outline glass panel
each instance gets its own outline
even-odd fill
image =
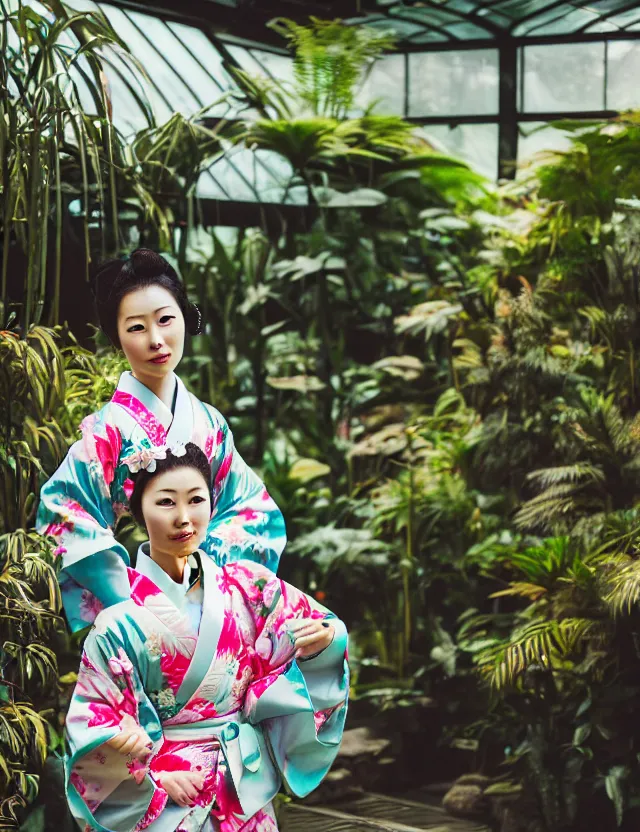
[[[640,41],[611,41],[608,45],[607,108],[619,110],[635,109],[640,107],[640,87],[637,80],[640,76]]]
[[[146,126],[146,120],[125,81],[143,97],[147,99],[159,124],[164,123],[169,119],[173,111],[154,86],[140,73],[131,68],[130,63],[114,50],[105,50],[105,60],[108,61],[107,72],[112,97],[114,114],[114,122],[118,125],[122,123],[121,129],[125,135],[130,132],[134,132]]]
[[[131,51],[144,67],[153,84],[164,99],[170,110],[182,112],[186,116],[192,115],[201,108],[200,102],[185,83],[145,38],[142,33],[132,22],[124,12],[111,6],[103,5],[103,10],[118,33],[127,44]],[[138,15],[138,20],[142,19],[143,32],[146,28],[146,23],[155,20],[147,16]]]
[[[227,50],[230,54],[237,62],[242,69],[253,75],[266,75],[265,70],[247,48],[233,44],[226,44]]]
[[[482,39],[493,38],[493,33],[485,28],[472,24],[474,23],[461,21],[455,24],[451,24],[444,27],[449,34],[454,38],[465,40]]]
[[[409,54],[409,116],[445,115],[495,115],[498,111],[498,94],[499,74],[497,49],[477,49],[472,50],[420,53]]]
[[[619,31],[623,27],[612,22],[604,20],[606,21],[599,21],[587,27],[584,31],[589,34],[600,34]]]
[[[263,75],[265,70],[274,79],[281,82],[291,82],[293,75],[293,59],[287,56],[260,50],[252,49],[251,54],[263,69]]]
[[[518,156],[518,167],[530,163],[543,163],[545,160],[544,151],[565,151],[571,147],[571,135],[568,131],[560,130],[552,125],[541,122],[529,122],[519,125]]]
[[[197,198],[208,199],[228,200],[229,197],[210,171],[204,171],[199,178],[196,189]]]
[[[539,36],[568,34],[576,32],[592,23],[596,22],[599,18],[597,12],[586,8],[581,9],[575,9],[560,15],[556,15],[555,19],[550,20],[546,25],[539,25],[536,18],[532,21],[532,25],[527,29],[527,35]]]
[[[200,29],[180,23],[167,22],[168,26],[190,53],[196,56],[198,60],[206,69],[209,75],[219,83],[222,89],[227,90],[234,87],[233,81],[223,66],[223,58],[210,40]]]
[[[149,126],[143,110],[123,80],[123,74],[140,96],[153,101],[153,91],[145,83],[140,73],[131,71],[130,65],[121,55],[119,51],[107,46],[100,50],[105,63],[105,68],[115,127],[126,136],[130,135]],[[75,85],[77,96],[84,111],[88,113],[96,113],[95,101],[79,69],[83,70],[87,77],[93,81],[94,77],[94,70],[84,55],[78,55],[75,66],[70,67],[70,75]],[[100,6],[90,0],[73,0],[68,4],[74,11],[85,12],[102,12]],[[59,42],[73,50],[78,49],[79,43],[70,29],[60,35]],[[157,115],[167,117],[171,113],[159,98]],[[32,0],[28,4],[51,18],[51,12]]]
[[[412,36],[421,34],[424,30],[426,26],[395,18],[385,18],[378,21],[374,21],[367,24],[376,28],[380,28],[394,33],[398,39],[408,38]]]
[[[638,24],[640,21],[640,9],[635,8],[623,13],[617,14],[609,19],[610,23],[617,28],[625,29],[634,24]]]
[[[604,42],[552,45],[537,45],[524,47],[524,111],[529,113],[542,112],[572,112],[604,109]]]
[[[464,124],[451,128],[447,125],[428,125],[421,128],[417,131],[434,146],[436,150],[461,159],[477,171],[489,179],[496,180],[498,173],[498,125],[492,124]]]
[[[405,83],[405,57],[401,55],[389,55],[381,58],[375,63],[368,77],[358,92],[355,103],[358,109],[365,109],[375,102],[374,112],[386,115],[404,115]]]
[[[222,92],[222,84],[216,82],[188,50],[183,45],[170,28],[159,19],[132,11],[127,14],[144,32],[146,36],[160,52],[178,75],[186,80],[193,97],[203,106],[209,106],[220,99]],[[227,109],[226,105],[223,110]]]
[[[410,42],[415,45],[430,44],[436,43],[441,44],[450,42],[448,36],[442,33],[431,30],[427,30],[419,35],[411,37]]]
[[[67,0],[66,4],[74,10],[77,11],[94,11],[99,10],[99,6],[91,0]]]
[[[215,161],[209,169],[212,177],[217,182],[224,192],[228,193],[231,200],[240,201],[254,202],[258,201],[256,193],[239,173],[238,171],[230,161],[231,152],[228,152],[225,156]]]

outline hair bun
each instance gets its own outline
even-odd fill
[[[178,279],[177,273],[167,260],[156,252],[150,249],[144,248],[139,248],[131,253],[129,260],[133,271],[137,277],[144,278],[154,278],[163,275]]]

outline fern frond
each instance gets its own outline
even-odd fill
[[[532,472],[527,475],[527,480],[543,488],[547,488],[560,483],[572,483],[585,481],[594,482],[602,482],[606,479],[604,473],[600,467],[589,463],[576,463],[571,465],[557,466],[551,468],[541,469]]]
[[[640,600],[640,560],[633,560],[622,566],[619,570],[608,575],[605,580],[607,588],[603,595],[603,599],[611,608],[614,615],[631,614],[633,608]]]
[[[546,588],[540,585],[527,582],[511,582],[508,588],[493,593],[488,597],[493,598],[512,596],[525,598],[532,602],[538,600],[549,591]]]
[[[551,670],[561,661],[581,650],[585,641],[595,627],[595,623],[592,619],[578,618],[568,618],[561,621],[556,620],[537,622],[526,627],[505,647],[481,664],[480,669],[495,690],[502,690],[513,685],[532,665]]]

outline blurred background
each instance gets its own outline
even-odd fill
[[[287,521],[289,541],[279,573],[335,610],[351,629],[352,706],[343,752],[319,793],[302,805],[279,800],[282,829],[543,832],[637,829],[640,821],[640,623],[636,604],[640,596],[640,373],[640,4],[618,0],[341,0],[197,0],[0,2],[0,829],[59,830],[66,822],[61,782],[62,726],[82,642],[65,634],[50,543],[32,530],[40,483],[58,466],[82,419],[109,399],[125,362],[97,335],[88,278],[92,264],[142,245],[159,250],[177,266],[204,315],[205,332],[191,340],[179,371],[188,388],[226,414],[243,457],[261,473]],[[125,519],[117,534],[133,550],[138,535]]]

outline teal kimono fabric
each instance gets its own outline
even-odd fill
[[[84,830],[179,832],[276,832],[271,802],[282,782],[293,793],[302,797],[318,786],[334,760],[342,737],[348,698],[347,636],[344,625],[320,604],[279,579],[263,566],[245,560],[220,567],[202,554],[200,575],[188,591],[181,591],[150,559],[140,555],[142,571],[128,570],[131,598],[101,611],[85,642],[79,675],[67,717],[69,753],[66,763],[67,795],[72,812]],[[294,618],[330,618],[337,632],[331,645],[313,659],[296,662],[290,624]],[[195,806],[183,808],[172,802],[161,784],[163,771],[199,771],[205,779]],[[143,727],[153,743],[151,758],[144,764],[104,744],[124,728]],[[202,617],[197,631],[187,605],[198,599],[202,597]]]
[[[60,467],[42,489],[37,521],[37,530],[56,539],[56,554],[63,560],[59,576],[64,606],[71,630],[79,630],[90,624],[101,609],[128,598],[129,588],[126,569],[129,563],[127,552],[114,538],[113,529],[119,516],[128,510],[128,502],[133,486],[124,458],[145,448],[193,442],[204,451],[212,466],[213,488],[213,513],[202,549],[219,565],[240,559],[248,559],[262,563],[275,572],[286,541],[284,518],[258,476],[249,468],[235,449],[231,431],[219,412],[190,394],[176,375],[176,396],[174,412],[127,371],[122,376],[112,399],[101,410],[84,420],[81,426],[82,438],[74,444]]]

